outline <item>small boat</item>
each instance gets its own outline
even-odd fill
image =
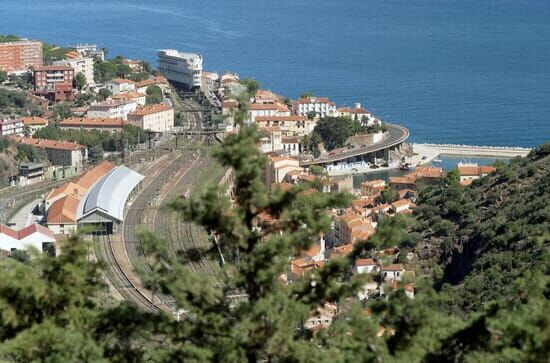
[[[442,163],[442,160],[437,158],[435,159],[433,159],[432,162],[435,163]]]

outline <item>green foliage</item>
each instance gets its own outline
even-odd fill
[[[13,142],[9,137],[5,136],[0,136],[0,153],[2,152],[6,149],[11,145],[13,144]]]
[[[0,83],[1,83],[5,82],[8,78],[8,76],[7,72],[6,72],[2,70],[0,70]]]
[[[24,91],[15,91],[3,88],[0,88],[0,109],[2,114],[16,114],[27,115],[28,110],[33,113],[38,113],[39,111],[38,107],[35,106],[28,102]]]
[[[43,43],[43,58],[45,64],[51,64],[55,61],[66,59],[66,53],[70,52],[73,49],[58,46],[53,44]]]
[[[162,91],[159,86],[153,85],[148,87],[147,86],[146,92],[147,96],[146,97],[146,103],[149,104],[155,104],[162,103],[163,99],[163,95]]]
[[[90,104],[96,99],[94,95],[90,92],[85,92],[87,93],[79,93],[76,97],[75,102],[75,106],[79,107]]]
[[[0,43],[11,42],[17,41],[21,39],[16,35],[11,34],[9,35],[0,35]]]
[[[123,132],[114,134],[109,132],[96,130],[62,130],[58,127],[54,125],[49,125],[46,127],[36,131],[34,137],[55,140],[73,141],[86,146],[91,149],[95,147],[99,148],[103,151],[121,151],[122,145],[126,141],[131,148],[137,144],[137,134],[144,131],[137,126],[128,124],[123,127]]]
[[[254,96],[259,89],[260,85],[258,81],[254,79],[250,78],[247,78],[240,81],[241,84],[246,87],[247,91],[250,96],[250,97],[254,97]]]
[[[70,110],[71,106],[69,103],[58,103],[51,107],[51,109],[56,116],[57,119],[62,120],[72,116],[72,114]]]
[[[344,117],[325,117],[320,120],[315,127],[314,132],[318,134],[323,141],[325,148],[330,151],[331,150],[342,147],[346,144],[346,141],[349,137],[354,135],[356,130],[353,122],[350,118]]]
[[[314,96],[314,94],[310,92],[305,92],[301,94],[300,97],[301,98],[309,98]]]
[[[87,81],[85,76],[82,72],[78,72],[75,77],[74,82],[74,86],[79,90],[81,90],[86,87]]]
[[[98,98],[101,100],[105,100],[112,96],[112,92],[109,89],[105,88],[101,88],[98,92]]]
[[[309,167],[309,171],[312,175],[319,176],[327,176],[327,172],[326,169],[321,166],[315,165],[311,165],[313,166]]]
[[[384,190],[381,192],[379,197],[378,198],[379,203],[391,203],[399,199],[398,192],[389,186],[386,186]]]
[[[47,160],[47,155],[45,151],[32,145],[22,144],[17,144],[17,152],[18,150],[17,159],[20,161],[28,161],[37,162]]]
[[[88,156],[89,160],[92,164],[96,164],[103,160],[103,150],[101,146],[99,145],[95,145],[88,150]]]
[[[111,60],[105,61],[101,61],[100,59],[96,59],[94,63],[94,77],[95,81],[99,83],[103,83],[116,78],[128,78],[132,73],[132,69],[127,65],[121,63],[122,57],[118,56]]]

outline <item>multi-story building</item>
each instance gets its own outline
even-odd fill
[[[249,105],[248,110],[248,118],[247,122],[252,123],[256,122],[256,117],[272,117],[277,116],[286,117],[291,115],[290,111],[286,105],[276,102],[274,103],[254,103]]]
[[[59,61],[52,63],[55,65],[64,65],[73,68],[75,76],[79,73],[81,73],[85,76],[86,80],[86,84],[88,87],[92,87],[95,85],[94,76],[94,63],[93,58],[83,57],[77,57],[79,58],[68,59]]]
[[[43,96],[52,101],[56,102],[69,100],[73,100],[75,96],[73,89],[74,69],[65,65],[55,65],[50,66],[45,66],[34,68],[34,76],[35,94]]]
[[[303,116],[307,116],[311,113],[315,113],[316,117],[320,117],[321,118],[334,115],[336,111],[336,107],[335,103],[330,101],[327,97],[306,97],[304,98],[300,98],[297,103],[297,114]]]
[[[364,126],[368,126],[372,125],[376,122],[376,118],[367,110],[362,107],[360,103],[355,103],[354,108],[348,107],[344,107],[336,109],[335,115],[342,117],[350,117],[352,120],[361,121]]]
[[[137,102],[132,100],[107,100],[90,106],[87,112],[87,116],[91,118],[120,118],[126,120],[129,113],[135,111],[137,107]]]
[[[144,106],[146,103],[146,94],[134,91],[130,91],[128,92],[122,93],[112,96],[113,101],[114,100],[119,100],[134,101],[136,102],[138,106]]]
[[[316,120],[311,120],[304,116],[294,115],[287,116],[255,116],[255,123],[260,127],[279,127],[281,130],[284,136],[302,136],[312,133],[316,124]]]
[[[97,49],[97,45],[93,44],[76,44],[78,45],[73,45],[68,47],[74,49],[80,54],[86,57],[94,58],[98,58],[102,61],[104,61],[104,56],[105,54],[103,50],[99,50]]]
[[[59,123],[59,127],[64,130],[95,130],[113,132],[122,132],[125,124],[124,120],[120,118],[94,118],[74,117],[63,120]]]
[[[51,164],[63,166],[72,166],[78,171],[82,168],[88,156],[87,149],[85,146],[73,142],[63,141],[58,141],[45,139],[20,137],[16,136],[12,136],[12,139],[18,144],[24,144],[33,146],[37,148],[43,149],[46,153]]]
[[[136,84],[135,82],[130,80],[117,78],[109,81],[104,84],[104,87],[110,91],[113,95],[118,95],[118,94],[136,90]]]
[[[10,73],[21,73],[30,68],[36,68],[42,66],[43,62],[43,58],[42,43],[38,41],[24,40],[19,41],[0,43],[0,70]]]
[[[0,119],[0,136],[8,136],[12,135],[19,136],[24,136],[24,124],[21,118],[8,118],[6,119]]]
[[[48,124],[48,120],[44,118],[40,117],[25,117],[21,119],[23,120],[24,126],[29,136],[31,136],[38,130],[47,126]]]
[[[187,90],[193,90],[201,87],[201,82],[203,62],[202,55],[194,53],[182,52],[171,49],[158,51],[159,72],[164,75],[167,79],[177,87]]]
[[[139,108],[128,114],[128,122],[144,129],[159,133],[171,130],[174,126],[174,109],[170,106],[166,104],[154,104]]]

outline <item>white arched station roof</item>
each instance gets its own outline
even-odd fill
[[[94,213],[98,212],[120,222],[123,220],[124,210],[125,205],[130,194],[133,190],[144,178],[144,176],[124,166],[118,166],[112,170],[90,188],[84,198],[80,201],[77,212],[77,222]]]

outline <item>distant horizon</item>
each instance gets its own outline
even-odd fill
[[[63,46],[86,43],[108,48],[108,58],[120,55],[133,59],[147,60],[156,68],[156,54],[159,49],[169,48],[203,54],[206,71],[232,71],[258,80],[262,87],[294,99],[304,91],[328,97],[339,105],[352,105],[359,102],[383,120],[404,125],[410,129],[412,142],[423,142],[534,147],[549,140],[550,94],[550,51],[545,45],[550,36],[550,4],[536,0],[523,5],[508,1],[486,4],[468,1],[449,7],[432,0],[422,0],[413,4],[397,0],[381,3],[371,0],[359,3],[348,0],[340,4],[325,4],[307,0],[297,4],[288,0],[276,4],[260,3],[251,8],[245,0],[229,4],[184,4],[171,0],[160,1],[153,7],[144,1],[94,2],[77,1],[67,4],[52,0],[38,2],[6,0],[0,4],[0,9],[11,14],[0,26],[0,33],[38,39]],[[64,18],[56,18],[60,10]]]

